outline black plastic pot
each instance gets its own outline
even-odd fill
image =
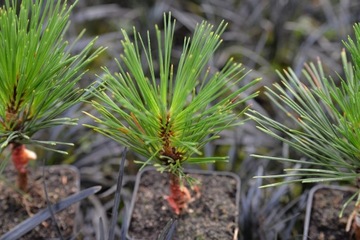
[[[176,228],[174,234],[173,239],[211,239],[237,239],[238,230],[239,203],[240,197],[240,180],[237,175],[229,172],[224,172],[193,170],[185,170],[188,174],[201,182],[199,186],[201,195],[189,204],[189,211],[178,216],[173,213],[164,197],[168,194],[169,190],[167,174],[158,172],[152,168],[148,168],[138,173],[131,204],[129,211],[129,216],[126,223],[128,228],[127,234],[127,238],[132,240],[139,239],[156,239],[170,220],[173,219],[177,220]],[[193,191],[192,196],[196,195]]]
[[[346,225],[349,217],[354,209],[355,201],[356,199],[348,205],[345,209],[342,217],[340,219],[339,215],[345,203],[356,191],[354,188],[328,185],[317,185],[312,188],[309,194],[305,219],[303,240],[314,239],[351,239],[350,232],[346,232]]]

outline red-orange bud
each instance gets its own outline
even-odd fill
[[[13,144],[11,149],[12,153],[11,154],[13,163],[16,169],[21,173],[25,173],[26,171],[26,167],[29,161],[30,160],[34,160],[37,158],[36,153],[27,149],[26,148],[24,144]]]

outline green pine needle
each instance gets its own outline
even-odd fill
[[[37,141],[32,138],[33,134],[42,129],[62,125],[76,125],[77,119],[59,117],[63,112],[86,97],[84,90],[77,87],[77,83],[85,72],[84,68],[104,49],[93,50],[96,39],[92,41],[79,53],[75,55],[70,54],[71,47],[63,37],[69,24],[69,16],[74,5],[68,6],[66,1],[23,0],[19,5],[17,0],[6,0],[4,5],[0,9],[0,107],[0,144],[2,149],[12,142],[20,142],[38,144],[48,144],[57,142]]]
[[[339,77],[340,85],[334,79],[325,76],[320,60],[315,64],[311,63],[305,66],[303,73],[304,78],[300,78],[290,69],[278,74],[282,80],[282,84],[274,84],[273,88],[266,88],[266,93],[273,103],[286,114],[288,124],[276,121],[252,109],[247,115],[256,121],[260,130],[285,143],[307,157],[307,161],[275,157],[267,158],[275,160],[297,163],[309,166],[313,169],[300,169],[288,171],[283,175],[268,176],[266,177],[284,178],[290,175],[301,179],[285,181],[287,183],[300,181],[304,183],[309,182],[348,181],[355,183],[359,177],[360,161],[360,85],[359,81],[360,75],[360,24],[354,24],[356,42],[349,38],[345,45],[352,57],[352,64],[347,61],[346,52],[342,51],[341,55],[344,68],[344,78]],[[280,182],[266,186],[280,185],[285,182]]]
[[[201,155],[201,148],[210,140],[215,139],[222,130],[232,127],[241,123],[239,117],[244,111],[237,112],[233,110],[248,100],[254,97],[257,93],[252,94],[246,98],[241,98],[241,94],[259,81],[259,78],[239,87],[246,74],[243,67],[230,59],[221,71],[215,72],[207,66],[210,60],[222,41],[220,37],[225,30],[226,24],[222,22],[216,29],[206,21],[197,25],[192,37],[184,39],[183,49],[178,62],[173,64],[174,58],[172,49],[175,25],[170,14],[164,14],[164,28],[162,32],[156,25],[156,41],[151,41],[149,32],[145,40],[134,30],[133,35],[135,40],[131,40],[127,32],[123,31],[124,39],[122,43],[124,50],[118,62],[119,72],[112,74],[106,67],[98,88],[94,87],[92,91],[94,98],[92,105],[98,111],[99,115],[90,115],[100,126],[88,126],[126,146],[149,159],[145,164],[152,163],[163,170],[174,172],[181,171],[181,164],[186,161],[190,163],[201,163],[214,162],[225,158],[213,158],[193,157]],[[155,49],[153,43],[157,45]]]

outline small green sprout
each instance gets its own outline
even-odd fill
[[[170,14],[164,16],[164,28],[163,32],[156,26],[156,37],[157,49],[152,48],[149,32],[146,41],[134,30],[134,42],[124,30],[122,44],[125,51],[118,62],[119,73],[112,74],[106,67],[99,88],[92,89],[95,100],[91,103],[101,116],[90,115],[100,126],[88,126],[111,138],[147,158],[146,162],[141,162],[143,166],[153,164],[160,172],[170,172],[170,188],[171,194],[167,198],[175,213],[179,214],[186,206],[190,198],[189,193],[182,181],[187,178],[183,170],[183,164],[211,163],[215,161],[225,161],[227,157],[202,157],[201,149],[206,143],[219,137],[219,132],[242,123],[239,118],[248,107],[237,112],[233,111],[236,107],[241,108],[241,104],[254,97],[256,93],[243,97],[242,93],[257,83],[259,79],[254,80],[240,87],[240,83],[246,74],[242,65],[234,62],[231,58],[220,71],[215,71],[208,66],[209,61],[222,41],[220,37],[226,26],[223,22],[214,30],[213,26],[206,22],[197,25],[193,34],[192,38],[185,38],[179,61],[175,66],[172,62],[175,58],[172,48],[175,26]],[[158,61],[154,62],[153,53],[156,53]]]

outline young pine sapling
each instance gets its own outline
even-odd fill
[[[303,73],[306,79],[301,81],[291,69],[285,70],[283,74],[279,73],[283,84],[274,83],[274,88],[266,88],[266,94],[273,103],[286,114],[288,124],[274,120],[254,110],[249,111],[249,116],[259,124],[259,129],[287,144],[307,157],[307,160],[287,159],[276,157],[267,157],[267,158],[310,166],[309,168],[295,169],[285,169],[285,174],[270,176],[264,178],[282,178],[292,176],[297,178],[287,182],[282,181],[265,186],[272,186],[294,182],[310,183],[332,181],[342,181],[351,182],[359,189],[347,203],[344,207],[357,196],[357,200],[354,213],[348,222],[347,231],[353,226],[358,239],[360,239],[360,214],[359,210],[360,202],[360,179],[359,175],[360,163],[360,81],[360,25],[355,23],[354,27],[356,40],[354,41],[349,37],[348,42],[345,42],[345,47],[351,53],[352,64],[347,61],[345,50],[341,54],[344,70],[344,77],[339,76],[339,82],[325,76],[320,59],[317,64],[306,64]]]
[[[172,62],[176,57],[172,55],[175,21],[171,21],[171,15],[164,14],[164,30],[162,31],[156,26],[157,49],[152,49],[149,32],[146,41],[134,30],[134,41],[130,40],[129,35],[123,30],[124,39],[122,43],[124,50],[121,61],[117,61],[119,69],[118,73],[113,74],[106,68],[98,88],[93,88],[94,99],[91,104],[98,111],[99,116],[89,114],[100,126],[88,126],[125,146],[146,157],[146,161],[141,163],[145,166],[152,163],[160,172],[168,172],[169,176],[170,194],[166,198],[173,211],[178,214],[186,210],[191,197],[189,191],[184,184],[184,180],[192,180],[184,173],[183,164],[207,163],[217,161],[225,161],[227,157],[201,157],[201,149],[206,143],[219,137],[218,132],[242,123],[238,118],[247,108],[234,112],[235,107],[241,108],[241,104],[254,97],[256,93],[244,97],[240,96],[246,90],[258,82],[258,79],[251,81],[243,86],[239,86],[245,75],[243,67],[230,59],[222,69],[216,72],[207,65],[216,50],[222,41],[220,37],[227,25],[222,23],[214,31],[213,26],[205,22],[197,25],[193,34],[192,38],[185,38],[179,61],[175,66]],[[156,53],[158,61],[154,62],[153,53]]]
[[[65,110],[84,99],[86,92],[82,89],[75,87],[84,72],[82,69],[100,53],[102,49],[92,51],[95,40],[91,41],[78,55],[71,55],[71,47],[63,38],[69,23],[69,15],[74,6],[68,7],[66,2],[58,1],[24,0],[19,4],[17,0],[6,0],[0,11],[0,107],[0,152],[10,145],[11,157],[14,165],[18,172],[18,186],[20,190],[27,191],[27,167],[29,160],[36,158],[36,153],[27,149],[26,145],[33,144],[49,149],[47,146],[53,146],[59,142],[33,139],[33,135],[40,130],[59,125],[71,125],[76,124],[76,119],[60,117]]]

